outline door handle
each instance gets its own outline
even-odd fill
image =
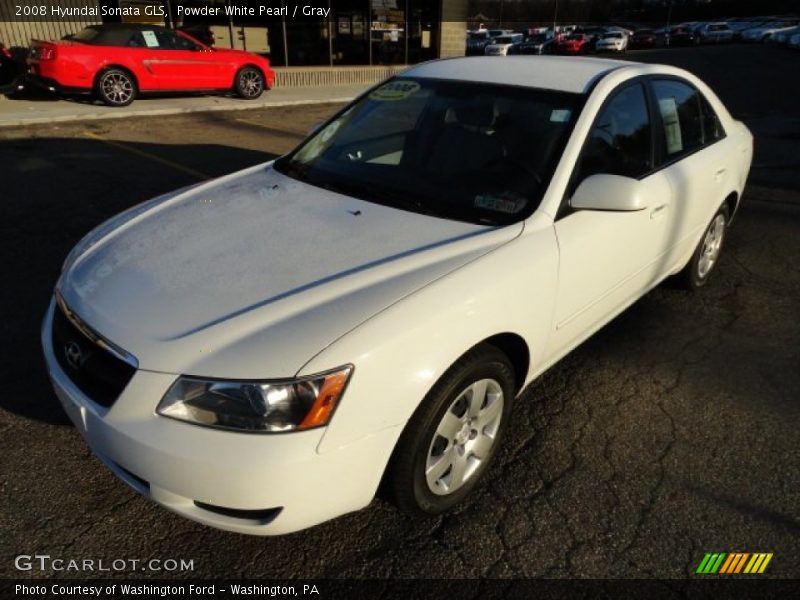
[[[650,216],[650,220],[656,219],[663,216],[664,212],[668,206],[668,204],[663,204],[656,207],[651,211]]]

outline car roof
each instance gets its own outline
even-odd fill
[[[611,71],[622,68],[642,65],[634,62],[606,59],[553,56],[509,56],[500,61],[493,57],[477,57],[453,58],[422,63],[405,71],[402,76],[469,81],[522,86],[585,94],[599,78]]]

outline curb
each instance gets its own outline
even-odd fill
[[[133,112],[109,112],[23,118],[11,120],[0,120],[0,128],[41,124],[88,121],[153,116],[158,116],[202,112],[238,111],[265,108],[309,105],[335,103],[342,103],[352,101],[356,95],[345,97],[337,97],[321,99],[273,101],[239,106],[235,105],[213,106],[183,107],[137,110]]]

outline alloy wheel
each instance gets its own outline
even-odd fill
[[[716,262],[719,256],[725,232],[725,216],[719,213],[714,219],[705,236],[703,243],[697,268],[699,278],[704,278],[708,275]]]
[[[429,490],[436,495],[445,495],[450,494],[461,488],[475,473],[488,456],[496,440],[503,413],[504,397],[502,386],[494,379],[482,379],[473,383],[459,394],[444,414],[437,427],[429,447],[425,464],[425,477]]]

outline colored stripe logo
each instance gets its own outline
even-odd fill
[[[697,574],[762,574],[773,557],[773,553],[706,553],[696,571]]]

